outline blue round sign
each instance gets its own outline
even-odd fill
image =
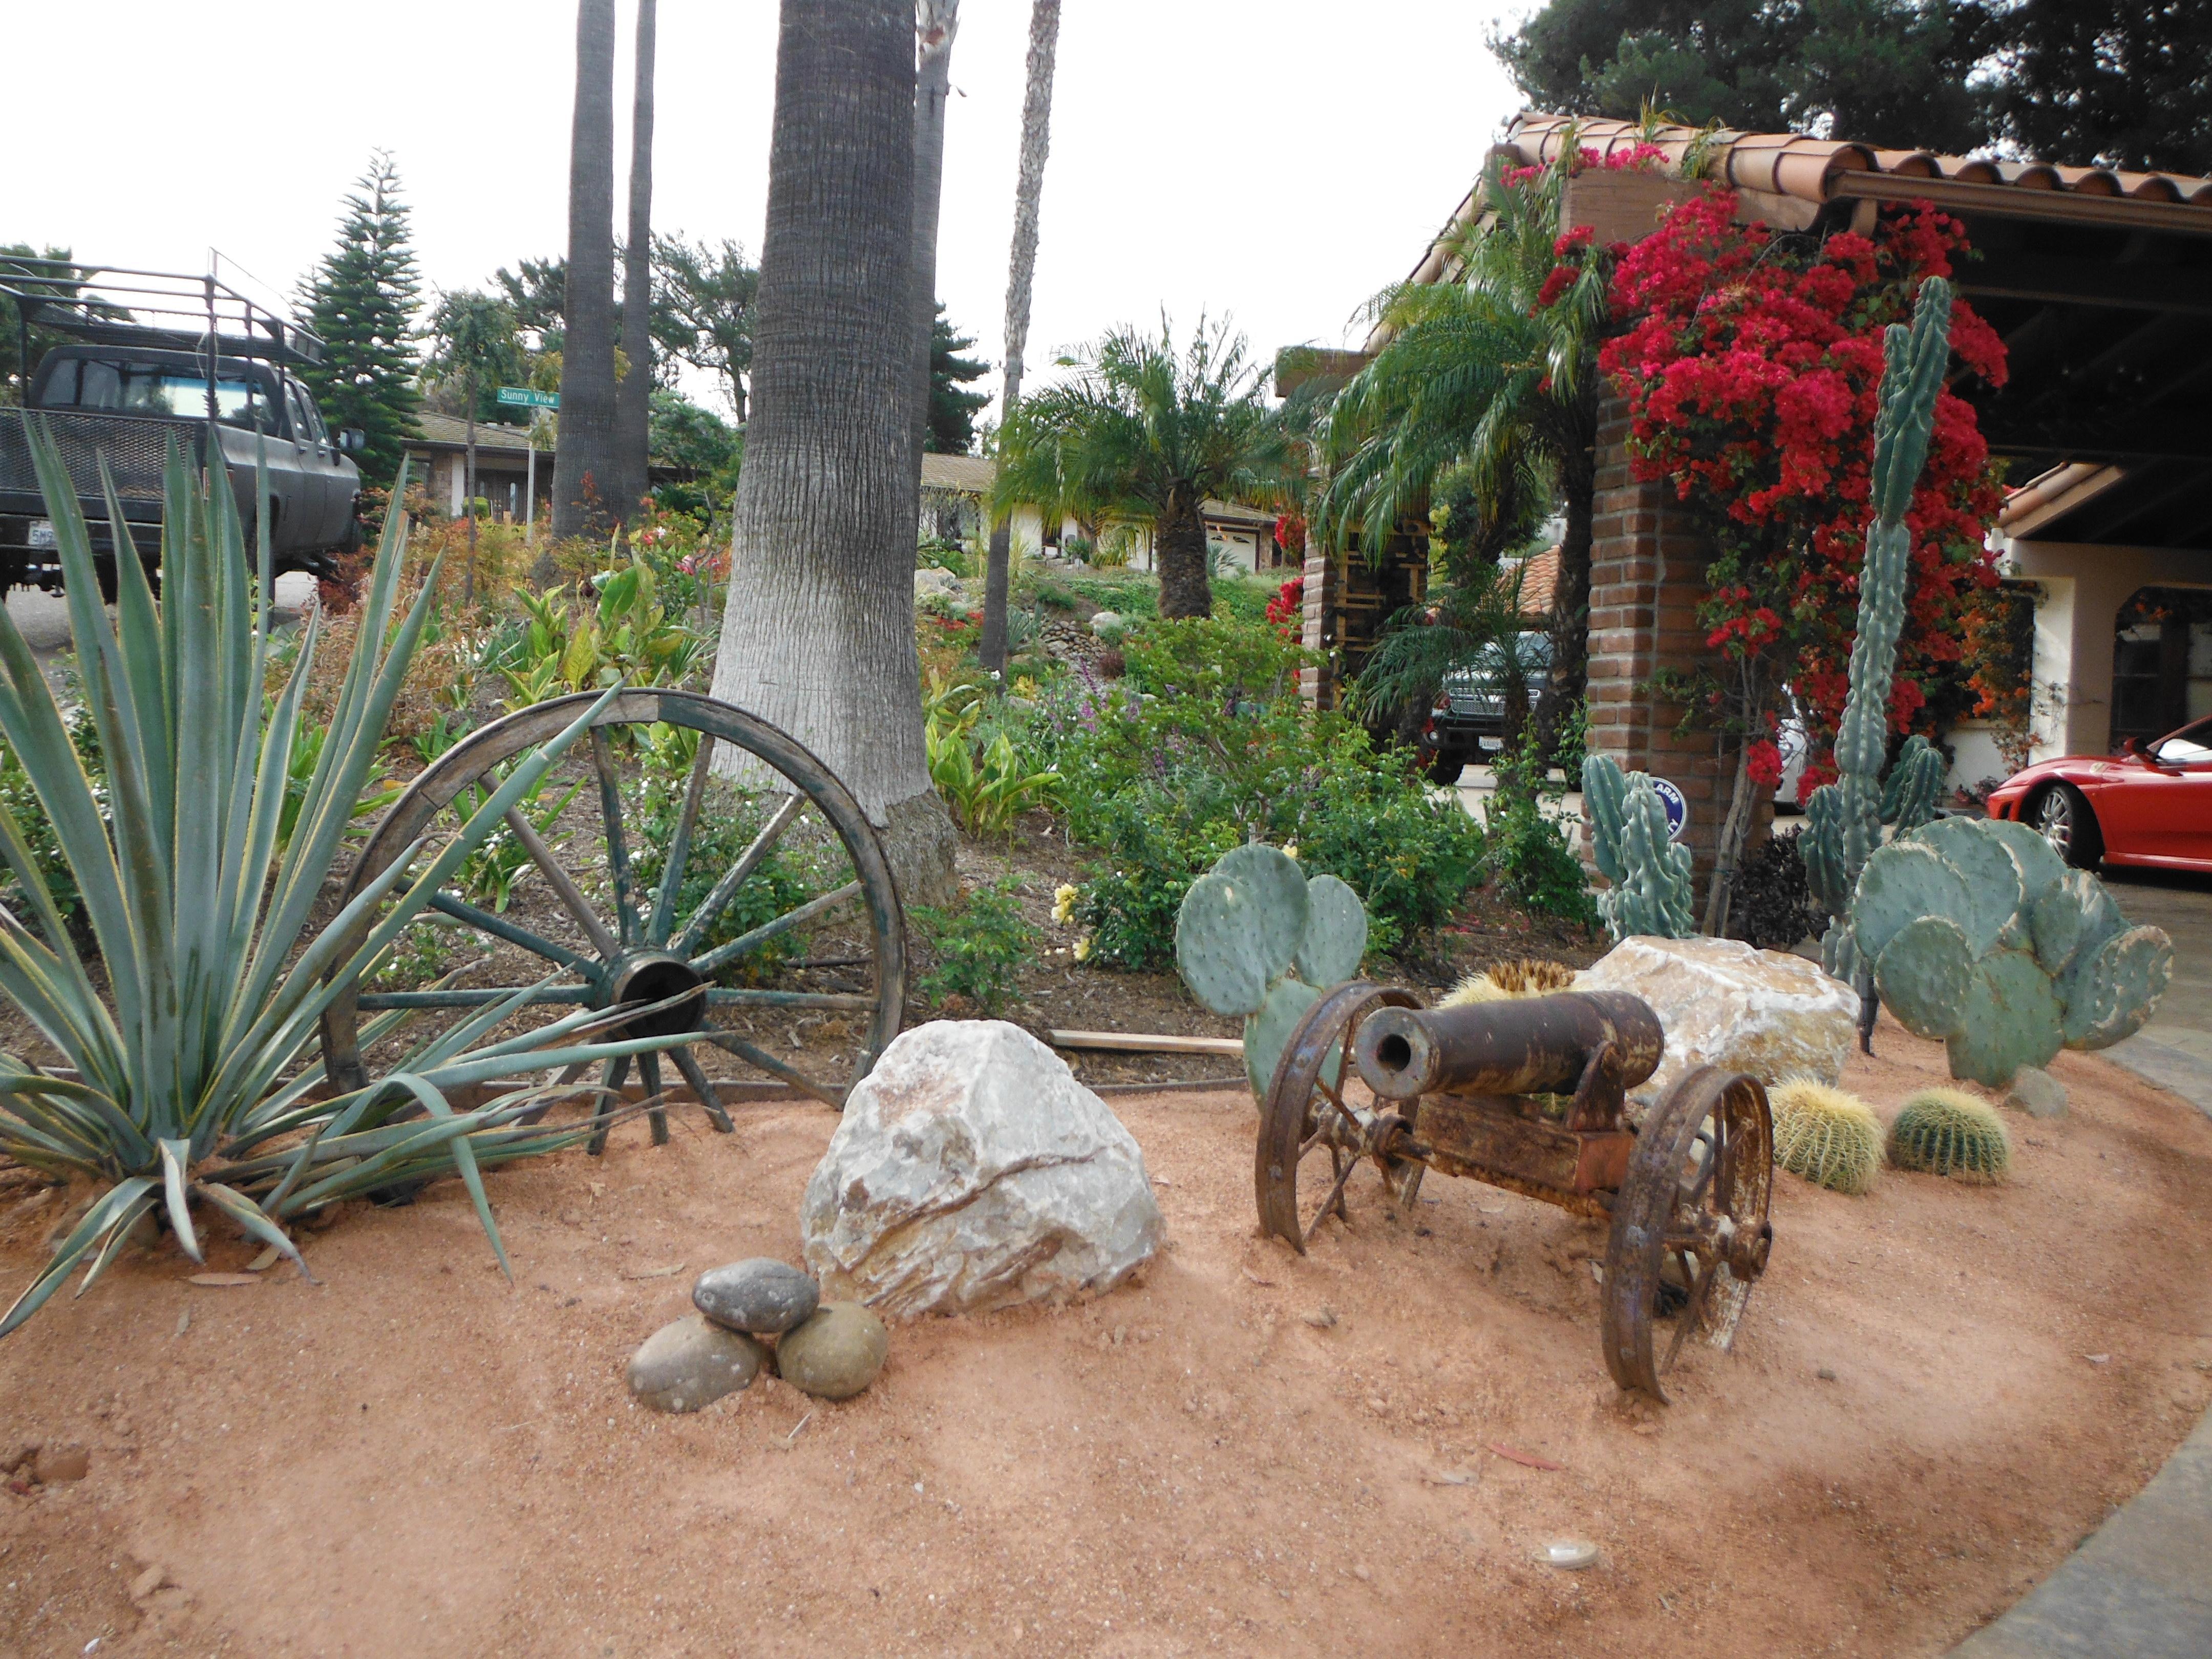
[[[1665,779],[1654,776],[1650,780],[1653,788],[1661,799],[1666,811],[1670,842],[1679,840],[1686,823],[1688,811],[1686,801],[1682,793],[1675,784]]]

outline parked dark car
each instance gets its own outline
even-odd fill
[[[103,587],[112,589],[112,538],[99,465],[105,459],[140,555],[150,562],[158,550],[162,468],[173,441],[195,468],[204,465],[209,438],[207,358],[190,352],[103,343],[60,345],[46,353],[31,381],[30,419],[44,419],[76,485],[102,568]],[[216,359],[215,436],[242,517],[251,526],[256,512],[257,469],[265,467],[271,506],[271,543],[277,568],[317,568],[325,556],[359,543],[355,509],[361,477],[349,453],[361,447],[361,434],[329,432],[307,389],[295,375],[271,363],[222,356]],[[0,410],[0,585],[59,587],[52,527],[33,469],[22,409]]]
[[[1441,696],[1418,737],[1431,780],[1441,784],[1456,783],[1466,764],[1495,756],[1503,750],[1507,725],[1508,664],[1501,644],[1483,647],[1469,662],[1444,674]],[[1549,672],[1552,646],[1548,634],[1531,629],[1517,635],[1516,651],[1525,693],[1532,699]]]
[[[2023,822],[2037,829],[2069,864],[2088,869],[2103,863],[2212,873],[2212,718],[2203,718],[2146,744],[2130,738],[2119,756],[2063,757],[2026,767],[1990,793],[1986,808],[1990,817]]]

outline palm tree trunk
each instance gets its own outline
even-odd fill
[[[1049,143],[1049,122],[1060,0],[1033,0],[1006,319],[1004,377],[1000,418],[1002,428],[1019,399],[1040,226],[1041,191]],[[978,654],[985,668],[1002,672],[1006,659],[1011,526],[1003,521],[993,528],[988,557],[984,619]]]
[[[939,902],[952,890],[953,830],[927,775],[914,632],[912,574],[918,503],[910,456],[915,54],[911,0],[782,0],[746,455],[733,507],[732,557],[713,691],[791,732],[843,781],[884,835],[885,849],[907,902]]]
[[[927,446],[930,405],[932,346],[936,308],[936,267],[950,59],[957,26],[957,0],[922,0],[918,10],[920,47],[914,123],[915,178],[913,252],[913,294],[916,337],[912,396],[913,466],[918,492],[922,455]]]
[[[652,153],[654,118],[656,0],[639,0],[636,28],[632,154],[628,204],[628,231],[624,262],[623,343],[628,368],[617,390],[616,441],[619,487],[614,507],[616,518],[626,520],[650,489],[648,425],[653,368],[650,329]]]
[[[1573,433],[1561,447],[1561,482],[1565,520],[1550,627],[1552,660],[1551,671],[1538,699],[1534,717],[1547,753],[1556,742],[1570,708],[1582,701],[1585,691],[1595,487],[1594,421],[1591,431]]]
[[[559,435],[556,450],[552,532],[556,542],[603,528],[608,503],[620,495],[614,438],[612,245],[614,0],[579,0],[577,28],[576,79],[573,118]]]
[[[1160,581],[1159,615],[1165,618],[1211,617],[1212,606],[1207,544],[1200,509],[1200,499],[1194,490],[1179,486],[1171,492],[1164,509],[1156,521],[1156,565]]]

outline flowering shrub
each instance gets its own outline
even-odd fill
[[[1304,624],[1304,577],[1300,575],[1285,580],[1275,595],[1268,600],[1265,613],[1267,621],[1276,626],[1278,631],[1285,640],[1297,641],[1302,637]]]
[[[1658,231],[1621,256],[1612,293],[1619,333],[1601,349],[1601,364],[1628,400],[1636,476],[1668,483],[1694,508],[1717,547],[1700,617],[1717,665],[1678,690],[1720,725],[1753,740],[1746,764],[1754,778],[1779,777],[1780,760],[1770,740],[1783,681],[1791,684],[1818,744],[1810,781],[1833,775],[1826,751],[1844,701],[1865,529],[1884,326],[1907,319],[1921,278],[1948,275],[1967,244],[1959,223],[1924,204],[1884,212],[1871,237],[1842,233],[1814,244],[1733,222],[1736,198],[1717,190],[1675,206]],[[1913,536],[1914,579],[1890,712],[1894,730],[1909,730],[1935,679],[1958,670],[1966,617],[1977,595],[1997,580],[1984,541],[2001,498],[1971,406],[1948,392],[1939,399],[1929,459],[1906,517]],[[1951,345],[1963,368],[1995,386],[2006,379],[2004,345],[1963,301],[1954,308]]]

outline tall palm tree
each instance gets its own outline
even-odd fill
[[[922,453],[927,447],[933,344],[937,323],[936,270],[946,106],[949,99],[951,53],[957,32],[958,0],[915,0],[916,26],[919,52],[914,128],[915,161],[912,296],[915,311],[910,417],[915,433],[912,459],[918,491]]]
[[[1143,518],[1152,521],[1163,617],[1211,615],[1209,556],[1200,508],[1207,497],[1272,501],[1283,494],[1293,447],[1282,423],[1261,402],[1262,369],[1249,361],[1244,337],[1201,320],[1188,346],[1179,357],[1167,323],[1158,338],[1127,327],[1106,335],[1068,381],[1050,387],[1018,404],[1001,436],[994,510],[1033,502],[1052,515],[1066,511],[1084,519]]]
[[[628,236],[624,251],[623,344],[628,364],[617,388],[616,418],[618,487],[612,504],[616,517],[626,519],[649,489],[649,396],[653,384],[652,318],[653,246],[651,225],[652,160],[654,115],[656,0],[637,0],[632,153],[628,204]]]
[[[1534,714],[1547,735],[1582,688],[1585,665],[1599,372],[1595,358],[1607,319],[1607,258],[1593,255],[1564,291],[1546,292],[1560,258],[1555,249],[1565,159],[1528,180],[1509,185],[1495,156],[1484,178],[1486,211],[1458,235],[1443,281],[1400,285],[1378,296],[1371,309],[1390,336],[1372,361],[1339,392],[1323,424],[1322,451],[1328,475],[1316,515],[1327,535],[1340,545],[1352,533],[1375,546],[1425,505],[1429,489],[1446,468],[1466,466],[1480,496],[1503,501],[1536,468],[1553,478],[1565,517],[1553,618],[1553,670]]]
[[[746,454],[734,503],[732,571],[712,690],[787,729],[841,777],[879,828],[904,900],[939,903],[951,890],[953,830],[928,776],[914,633],[912,570],[918,513],[908,397],[913,346],[910,286],[915,66],[913,0],[782,0]]]
[[[577,21],[576,79],[573,116],[560,415],[552,517],[553,537],[562,540],[601,528],[622,485],[616,446],[612,267],[614,0],[580,0]]]
[[[1049,144],[1050,112],[1061,0],[1033,0],[1005,325],[1001,427],[1010,425],[1019,401],[1039,234],[1042,186]],[[1011,556],[1010,528],[1003,520],[994,527],[988,544],[983,625],[978,654],[986,669],[1003,670],[1006,650],[1006,622]]]

